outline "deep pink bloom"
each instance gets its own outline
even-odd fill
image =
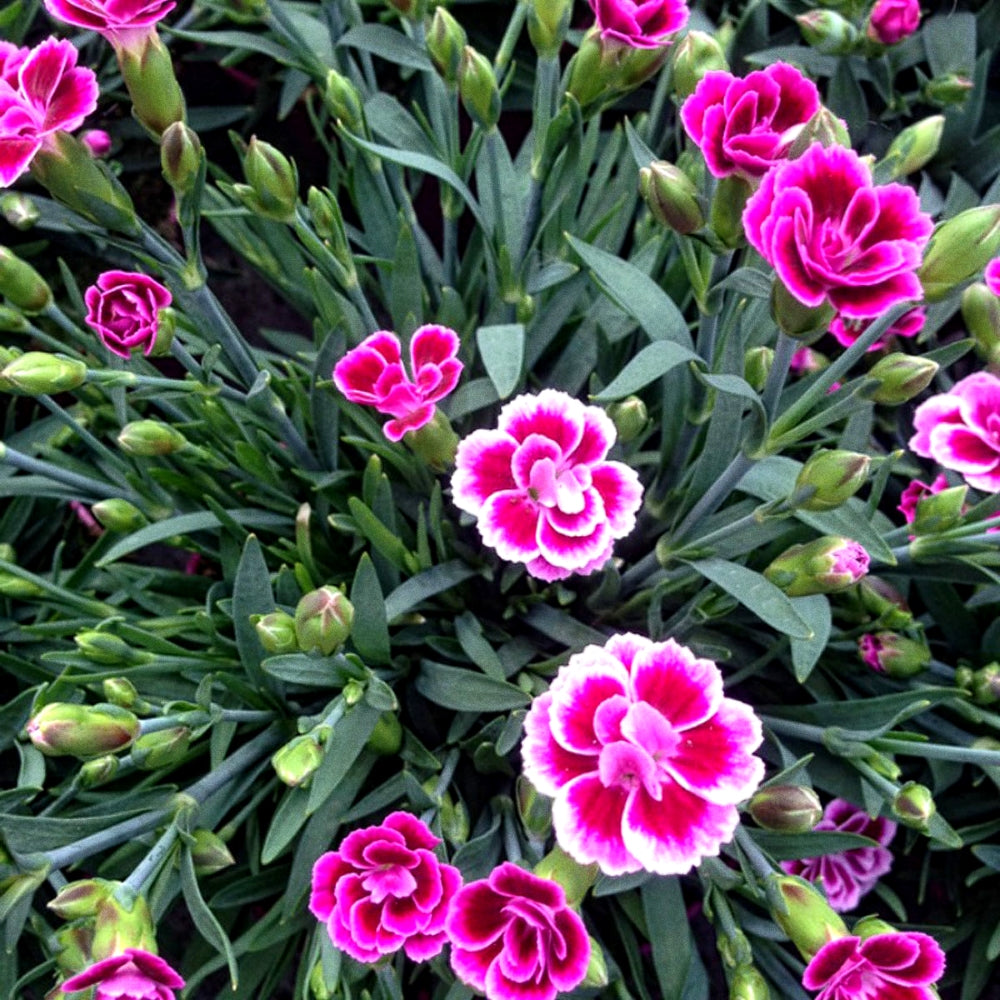
[[[800,158],[779,164],[765,175],[758,190],[749,199],[742,218],[748,240],[774,268],[790,294],[808,306],[817,307],[828,301],[848,319],[869,319],[902,301],[922,299],[923,291],[915,272],[933,227],[930,217],[920,209],[916,192],[901,184],[873,185],[869,167],[853,151],[838,146],[824,147],[816,142]]]
[[[154,25],[164,18],[176,5],[174,0],[44,0],[45,6],[51,16],[68,24],[98,32],[116,47],[123,45],[129,47],[138,40],[150,34]]]
[[[985,267],[984,278],[986,284],[989,290],[995,295],[1000,296],[1000,257],[991,260]]]
[[[415,331],[410,343],[410,360],[414,378],[410,379],[402,363],[400,340],[391,331],[379,331],[371,335],[339,361],[333,371],[333,379],[339,390],[352,402],[373,407],[379,412],[393,417],[384,427],[385,437],[398,442],[405,433],[419,429],[431,421],[435,412],[435,405],[455,388],[464,365],[456,358],[461,343],[455,331],[439,325],[425,325]]]
[[[0,187],[8,186],[24,173],[48,136],[57,131],[71,131],[79,127],[96,106],[99,90],[95,75],[90,69],[77,66],[78,52],[70,42],[49,37],[33,49],[20,49],[5,42],[0,51]]]
[[[933,459],[943,466],[961,473],[972,487],[988,492],[1000,492],[1000,378],[987,372],[980,372],[969,376],[955,384],[950,391],[933,396],[918,407],[914,415],[915,432],[908,445],[916,454]]]
[[[906,523],[913,523],[916,517],[918,503],[924,498],[938,493],[948,488],[949,484],[946,477],[942,474],[936,477],[930,485],[918,480],[912,480],[902,492],[899,504],[897,508],[904,516]]]
[[[460,980],[492,1000],[553,1000],[558,993],[573,990],[585,977],[590,955],[590,942],[581,918],[568,906],[562,886],[535,875],[510,862],[503,862],[485,879],[466,884],[455,896],[447,919],[447,933],[451,946],[451,966]]]
[[[597,863],[605,873],[615,875],[644,869],[659,874],[682,874],[731,839],[740,818],[736,804],[753,793],[765,772],[763,762],[753,754],[762,741],[761,724],[749,706],[724,696],[721,672],[712,661],[697,658],[692,651],[670,639],[657,643],[633,633],[612,636],[604,647],[588,646],[561,668],[548,692],[535,699],[526,717],[522,756],[524,773],[540,793],[554,797],[553,822],[558,844],[579,863]]]
[[[686,25],[690,12],[684,0],[647,0],[637,3],[632,0],[589,0],[602,38],[611,38],[633,48],[659,48],[669,44],[673,36]]]
[[[88,309],[85,321],[98,335],[107,348],[123,358],[129,358],[133,351],[141,348],[147,356],[156,344],[160,311],[170,305],[172,297],[168,289],[149,276],[138,272],[106,271],[99,276],[96,283],[85,290],[84,299]]]
[[[897,827],[893,821],[881,817],[873,819],[862,809],[838,797],[828,804],[819,823],[813,829],[817,831],[835,831],[857,834],[874,840],[881,846],[853,848],[822,856],[781,862],[782,868],[787,872],[821,884],[833,909],[844,913],[857,907],[861,897],[874,888],[880,877],[890,870],[893,858],[887,847],[895,834]]]
[[[926,311],[918,307],[907,312],[888,329],[883,337],[876,341],[868,348],[869,352],[877,351],[885,347],[891,337],[911,338],[920,333],[926,323]],[[829,330],[830,334],[844,347],[850,347],[871,324],[872,320],[854,320],[838,315],[832,321]]]
[[[749,179],[760,178],[776,163],[786,160],[789,149],[805,125],[821,107],[817,87],[791,65],[779,62],[740,78],[727,72],[713,71],[706,73],[681,109],[681,120],[689,136],[701,149],[710,172],[717,177],[739,174]]]
[[[877,0],[870,15],[867,33],[871,39],[884,45],[893,45],[914,33],[918,28],[921,14],[919,0]]]
[[[805,970],[802,981],[805,988],[819,991],[816,1000],[938,1000],[933,984],[942,976],[945,966],[945,953],[931,936],[917,932],[891,932],[872,936],[866,939],[852,936],[841,937],[827,943],[814,955]]]
[[[121,954],[101,960],[82,972],[65,981],[60,988],[65,993],[77,992],[96,986],[94,1000],[175,1000],[174,991],[184,986],[184,981],[162,958],[140,949],[128,948]]]
[[[422,821],[405,811],[391,813],[382,824],[363,828],[348,834],[337,851],[323,854],[314,865],[309,910],[326,925],[333,944],[361,962],[377,962],[381,956],[404,950],[410,958],[419,962],[438,955],[446,942],[445,923],[449,905],[462,882],[458,868],[440,862],[432,850],[441,842]]]
[[[453,500],[459,508],[475,515],[484,544],[496,549],[502,559],[525,563],[530,574],[549,581],[565,578],[574,573],[588,574],[602,567],[612,553],[614,541],[632,531],[643,492],[636,472],[622,463],[605,459],[617,436],[613,422],[599,407],[587,406],[563,392],[547,389],[536,395],[521,395],[501,409],[497,430],[477,430],[459,443],[452,482]]]

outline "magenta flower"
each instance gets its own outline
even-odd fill
[[[107,349],[124,358],[129,358],[132,352],[141,348],[145,355],[149,355],[157,341],[160,311],[168,307],[173,299],[169,290],[154,279],[142,273],[117,271],[106,271],[99,276],[96,283],[85,290],[84,299],[88,310],[84,321],[98,334]]]
[[[894,45],[915,32],[919,25],[921,14],[919,0],[877,0],[870,15],[867,31],[868,37],[883,45]]]
[[[581,918],[568,906],[562,886],[535,875],[510,862],[503,862],[485,879],[466,884],[454,897],[447,921],[447,935],[451,945],[451,966],[459,979],[491,1000],[553,1000],[558,993],[572,990],[585,978],[590,956],[590,942]]]
[[[820,108],[820,98],[816,86],[791,65],[779,62],[740,78],[727,72],[715,71],[707,72],[681,108],[681,119],[687,133],[702,151],[710,172],[717,177],[739,174],[751,180],[763,176],[773,165],[786,159],[789,148],[807,123]]]
[[[921,308],[913,308],[888,328],[883,338],[876,341],[868,348],[869,352],[877,351],[885,347],[891,337],[912,338],[921,332],[926,322],[926,311]],[[871,324],[871,320],[854,320],[838,315],[831,322],[829,332],[843,347],[850,347]]]
[[[103,158],[110,152],[112,144],[111,136],[106,131],[99,129],[91,129],[82,133],[79,138],[81,142],[95,158]]]
[[[912,523],[916,519],[917,507],[918,503],[926,497],[936,494],[948,488],[949,484],[945,475],[939,474],[930,485],[918,480],[912,480],[902,492],[897,509],[902,513],[907,524]]]
[[[393,332],[379,330],[346,354],[334,367],[333,378],[339,390],[352,402],[373,407],[379,412],[393,417],[383,428],[388,440],[397,442],[408,432],[417,430],[431,421],[435,412],[435,403],[447,396],[457,385],[464,364],[456,358],[461,343],[456,332],[444,326],[426,325],[415,330],[410,343],[410,358],[414,379],[410,379],[402,364],[400,341]]]
[[[647,0],[637,3],[632,0],[589,0],[602,39],[612,38],[632,48],[659,48],[669,44],[673,36],[685,26],[689,17],[689,9],[684,0]]]
[[[931,218],[920,210],[918,198],[910,188],[900,184],[873,185],[869,168],[853,151],[838,146],[824,147],[815,143],[798,159],[779,164],[765,175],[759,189],[748,200],[743,217],[747,238],[773,267],[791,294],[809,307],[817,307],[828,301],[848,319],[869,319],[902,301],[922,299],[923,289],[915,273],[932,230]]]
[[[57,131],[71,131],[79,127],[96,106],[99,90],[95,75],[90,69],[77,66],[78,52],[70,42],[49,37],[33,49],[20,49],[5,42],[0,50],[0,187],[8,186],[24,173],[48,136]]]
[[[943,466],[961,473],[972,487],[988,492],[1000,492],[1000,378],[987,372],[980,372],[969,376],[955,384],[948,392],[933,396],[919,406],[914,415],[915,432],[908,445],[916,454],[933,459]]]
[[[643,494],[636,472],[622,463],[605,459],[616,438],[615,426],[603,411],[555,390],[544,390],[537,395],[521,395],[501,409],[497,430],[477,430],[459,443],[452,483],[454,504],[477,517],[482,540],[506,560],[525,563],[530,574],[547,581],[563,579],[574,573],[589,574],[602,567],[611,555],[614,541],[632,531]]]
[[[1000,257],[993,259],[985,266],[984,279],[988,289],[995,295],[1000,296]]]
[[[732,838],[740,817],[735,805],[752,794],[763,776],[764,764],[753,753],[762,741],[761,724],[749,706],[724,696],[721,672],[712,661],[697,658],[692,651],[670,639],[657,643],[633,633],[612,636],[604,647],[588,646],[561,668],[548,692],[535,699],[526,717],[522,755],[524,774],[540,793],[554,797],[553,824],[559,845],[581,864],[597,863],[605,873],[615,875],[644,869],[659,874],[683,874]]]
[[[864,940],[853,936],[840,937],[825,944],[812,958],[805,970],[802,981],[805,988],[818,991],[817,1000],[937,1000],[938,994],[932,985],[944,974],[945,954],[932,936],[917,932],[891,932],[872,936]]]
[[[95,31],[107,39],[115,48],[130,47],[150,34],[156,24],[164,18],[175,6],[174,0],[44,0],[45,7],[51,16],[68,24]]]
[[[838,797],[828,804],[819,823],[813,829],[817,831],[835,831],[857,834],[877,841],[880,846],[847,849],[834,854],[782,862],[781,866],[787,872],[821,884],[833,909],[844,913],[857,907],[861,897],[874,888],[880,877],[890,870],[894,858],[887,848],[897,829],[895,822],[881,817],[873,819],[862,809]]]
[[[402,811],[390,814],[381,825],[367,827],[348,834],[337,851],[323,854],[314,865],[309,910],[324,923],[334,945],[361,962],[373,962],[402,948],[410,958],[418,962],[438,955],[446,942],[445,921],[449,906],[462,881],[457,868],[439,861],[433,850],[441,841],[416,817]]]
[[[174,991],[184,986],[184,981],[162,958],[140,949],[128,948],[121,954],[101,960],[82,972],[65,981],[59,988],[67,994],[96,987],[93,1000],[175,1000]]]

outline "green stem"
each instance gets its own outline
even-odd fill
[[[742,825],[737,827],[735,839],[751,868],[761,879],[768,879],[776,873],[773,866],[753,840],[748,830]]]
[[[157,841],[143,860],[132,872],[124,882],[124,886],[136,894],[142,894],[145,885],[155,874],[172,849],[179,833],[178,827],[171,823]]]
[[[46,394],[35,398],[66,427],[72,431],[80,440],[108,462],[120,468],[125,469],[120,454],[113,451],[98,439],[67,411]]]
[[[141,735],[162,731],[181,725],[195,727],[216,722],[253,723],[267,723],[275,720],[275,713],[270,711],[217,709],[213,712],[193,711],[141,720],[140,727]]]
[[[762,397],[763,403],[768,419],[773,422],[776,416],[779,399],[787,377],[792,358],[799,345],[794,339],[780,331],[775,346],[773,361],[767,377]]]
[[[677,541],[683,540],[700,521],[714,513],[725,500],[750,468],[755,464],[755,460],[740,452],[734,458],[720,476],[706,491],[673,533],[673,538]]]
[[[527,4],[517,2],[494,59],[494,67],[499,78],[510,62],[517,39],[521,32],[527,15]]]
[[[42,315],[51,321],[63,331],[68,334],[85,349],[92,349],[96,340],[96,334],[88,334],[82,330],[63,312],[59,306],[53,303],[43,311]]]
[[[968,764],[977,764],[984,768],[1000,766],[1000,751],[960,746],[948,746],[934,743],[895,739],[888,736],[867,741],[874,749],[888,753],[900,754]]]

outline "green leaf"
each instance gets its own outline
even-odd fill
[[[270,657],[262,660],[262,668],[267,675],[289,683],[307,686],[329,688],[343,682],[343,676],[338,673],[338,668],[344,669],[350,677],[358,671],[341,654],[327,657],[307,655],[301,652]]]
[[[351,636],[354,645],[364,660],[375,665],[387,664],[391,657],[386,608],[376,571],[369,555],[364,553],[359,561],[352,586],[350,597],[355,612]]]
[[[237,648],[249,680],[257,687],[263,686],[264,676],[261,667],[265,652],[259,641],[255,628],[250,619],[252,615],[270,613],[276,606],[270,583],[269,572],[259,541],[251,534],[245,543],[233,585],[232,611]]]
[[[424,49],[399,32],[385,25],[373,24],[361,24],[350,29],[336,41],[337,47],[346,46],[368,52],[394,64],[428,72],[433,72],[433,66]]]
[[[517,387],[520,381],[524,363],[525,331],[522,324],[502,324],[480,327],[476,333],[476,339],[479,352],[485,368],[496,390],[498,398],[502,400],[508,397]]]
[[[408,579],[390,593],[385,600],[385,612],[387,621],[391,622],[431,597],[448,590],[473,576],[477,575],[477,571],[462,560],[452,560],[432,567]]]
[[[190,848],[184,847],[181,853],[181,885],[187,908],[195,926],[204,939],[225,957],[228,966],[231,984],[234,991],[238,986],[239,973],[235,954],[228,937],[217,919],[203,898],[198,884]]]
[[[390,283],[390,309],[395,329],[399,331],[414,330],[423,322],[423,285],[417,248],[413,230],[401,214]]]
[[[760,713],[825,727],[840,727],[840,735],[857,739],[871,739],[882,735],[902,722],[942,702],[963,700],[954,688],[925,687],[921,689],[874,697],[854,698],[843,701],[821,701],[812,705],[782,706],[758,706]]]
[[[167,34],[211,46],[218,46],[225,50],[239,50],[260,52],[285,65],[295,65],[298,61],[291,52],[265,35],[239,31],[184,31],[164,26]]]
[[[359,498],[352,496],[348,498],[349,510],[360,530],[377,551],[399,569],[406,569],[409,565],[409,552],[398,536],[385,525]]]
[[[832,625],[830,604],[826,595],[814,595],[792,599],[792,605],[813,632],[813,636],[809,639],[791,638],[791,656],[796,679],[799,683],[804,683],[822,655],[828,642]]]
[[[675,878],[658,878],[647,882],[639,889],[652,952],[652,961],[663,1000],[680,1000],[693,955],[693,943],[679,880]]]
[[[976,18],[973,13],[950,10],[945,15],[928,18],[921,27],[921,34],[932,76],[937,77],[953,73],[971,77],[976,53]]]
[[[416,683],[417,690],[427,699],[443,707],[458,711],[499,712],[527,706],[531,700],[530,696],[513,684],[475,671],[452,667],[423,659]]]
[[[654,382],[673,369],[688,362],[700,360],[694,353],[685,347],[670,341],[659,341],[645,347],[633,358],[627,364],[605,389],[591,398],[597,402],[611,402],[633,394]]]
[[[361,700],[348,710],[346,714],[335,725],[324,747],[324,755],[319,767],[312,777],[309,789],[309,797],[306,811],[309,816],[326,802],[364,749],[381,713]]]
[[[775,860],[792,860],[817,857],[857,848],[869,848],[878,846],[877,842],[861,835],[836,831],[818,831],[795,834],[778,832],[760,829],[752,829],[752,839]]]
[[[307,789],[299,788],[289,788],[275,812],[261,851],[261,862],[266,865],[275,860],[295,837],[308,818],[307,809],[309,794]]]

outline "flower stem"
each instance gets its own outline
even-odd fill
[[[172,849],[179,833],[177,825],[172,823],[166,829],[143,860],[132,872],[125,881],[124,885],[137,894],[141,894],[145,885],[155,874]]]
[[[41,476],[53,480],[83,493],[86,498],[97,497],[103,499],[114,497],[135,502],[141,500],[134,491],[115,487],[108,483],[79,474],[39,459],[27,455],[0,442],[0,462],[5,462],[24,472]]]
[[[700,521],[714,513],[730,494],[745,474],[756,461],[740,451],[733,459],[719,477],[706,491],[673,533],[673,538],[677,541],[683,540]]]
[[[797,341],[780,331],[775,346],[775,351],[771,367],[768,373],[762,396],[762,401],[769,421],[775,420],[779,398],[786,381],[792,358],[798,346]]]
[[[766,879],[775,874],[775,869],[752,838],[748,830],[742,825],[736,829],[735,839],[751,868],[760,878]]]

